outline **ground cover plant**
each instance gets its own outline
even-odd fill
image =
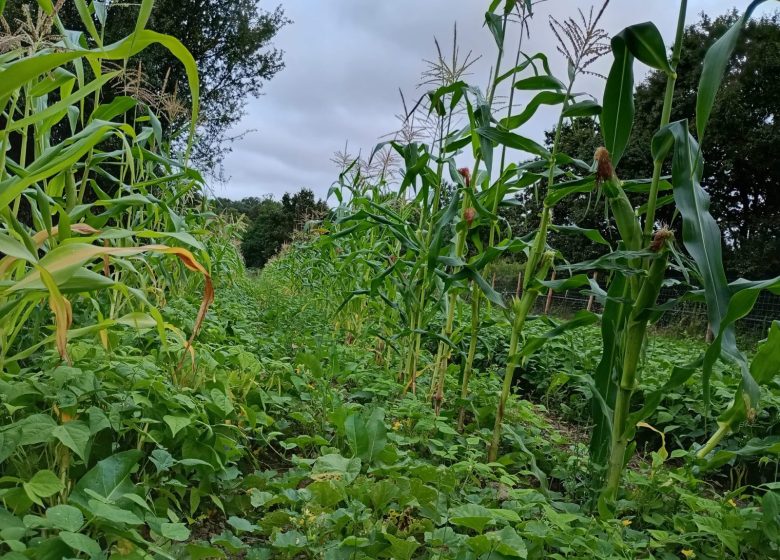
[[[439,53],[424,76],[428,92],[404,113],[402,132],[364,159],[346,157],[329,197],[336,207],[296,226],[290,243],[258,273],[246,273],[238,248],[248,226],[242,217],[213,211],[202,177],[187,162],[198,127],[198,77],[193,58],[176,38],[146,29],[154,2],[142,1],[131,34],[104,45],[105,3],[73,0],[83,28],[67,30],[58,15],[64,3],[41,0],[0,43],[0,448],[0,558],[266,558],[498,560],[504,558],[771,558],[780,556],[780,319],[754,347],[739,349],[733,325],[750,311],[762,291],[780,292],[780,279],[727,281],[721,257],[722,239],[701,182],[708,119],[742,28],[759,2],[753,2],[708,52],[702,68],[695,122],[670,122],[687,2],[680,2],[676,39],[669,53],[653,23],[638,23],[621,31],[601,29],[608,2],[549,21],[568,71],[564,80],[551,74],[548,54],[509,50],[508,31],[539,32],[532,0],[486,2],[485,29],[495,40],[495,63],[484,93],[469,76],[470,58]],[[632,133],[634,65],[640,62],[668,75],[661,121],[648,149],[655,163],[652,178],[621,178],[620,160]],[[162,99],[133,94],[133,56],[152,45],[167,48],[189,78],[190,122],[178,133]],[[652,326],[679,301],[658,299],[664,285],[676,285],[682,301],[705,301],[714,337],[710,343],[667,336]],[[611,244],[599,229],[556,222],[556,208],[584,192],[607,202]],[[604,143],[587,162],[563,153],[559,132],[567,121],[596,117]],[[599,307],[563,318],[539,313],[540,294],[574,289],[594,298]],[[500,215],[501,207],[522,204],[520,193],[537,197],[539,228],[518,238]],[[557,132],[550,149],[524,135],[523,128],[543,104],[558,108]],[[510,255],[521,264],[516,298],[504,298],[485,277]],[[570,263],[551,242],[564,236],[582,236],[604,248],[601,257]],[[602,101],[576,90],[577,80],[602,56],[611,60]],[[661,206],[675,210],[669,225],[654,219]],[[126,93],[103,104],[101,92],[116,86]]]

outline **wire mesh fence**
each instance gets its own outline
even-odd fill
[[[712,335],[709,328],[706,306],[703,302],[681,301],[665,312],[655,325],[655,328],[678,332],[694,338],[708,340]],[[780,320],[780,295],[762,292],[750,314],[737,322],[736,327],[738,336],[749,341],[756,341],[765,338],[772,321]],[[548,293],[538,299],[533,312],[565,317],[572,315],[580,310],[588,309],[599,314],[603,309],[596,299],[582,294],[580,290],[571,290],[560,293]],[[521,294],[518,280],[509,277],[493,277],[493,288],[507,297]],[[680,297],[683,293],[674,287],[667,287],[662,289],[659,299],[660,304]]]

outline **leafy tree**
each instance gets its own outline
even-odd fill
[[[308,221],[321,218],[329,209],[323,200],[316,200],[313,192],[308,189],[304,189],[292,195],[285,193],[280,202],[270,198],[260,199],[252,197],[237,201],[230,201],[226,199],[218,199],[217,206],[233,212],[244,213],[252,222],[244,237],[240,247],[247,267],[262,268],[270,258],[277,254],[284,244],[292,241],[294,232],[302,229]]]
[[[291,228],[289,218],[281,203],[272,199],[265,199],[256,207],[255,218],[245,234],[241,246],[241,250],[246,266],[253,268],[261,268],[273,257],[290,238]]]
[[[703,184],[711,196],[712,212],[725,234],[724,260],[730,277],[768,278],[780,274],[780,181],[780,159],[774,156],[780,143],[780,48],[780,13],[748,22],[731,61],[713,110],[703,148],[706,154]],[[717,38],[721,37],[738,17],[732,12],[714,19],[703,15],[698,23],[686,28],[671,121],[686,118],[694,127],[696,99],[704,54]],[[667,77],[660,72],[652,72],[636,89],[636,118],[631,140],[617,170],[622,178],[650,177],[652,173],[649,145],[658,127]],[[597,123],[588,119],[580,119],[564,126],[562,133],[563,151],[586,161],[592,158],[595,148],[602,144]],[[582,227],[603,229],[604,206],[588,196],[579,196],[556,208],[555,223],[576,223]],[[587,240],[572,237],[562,241],[557,244],[567,257],[579,260],[595,256],[600,250]],[[538,212],[533,212],[533,196],[527,192],[522,198],[532,205],[520,218],[509,212],[520,232],[533,229]],[[669,209],[661,208],[657,219],[677,226]],[[611,232],[608,227],[604,232],[608,240]],[[554,132],[547,132],[548,144]]]
[[[238,200],[234,200],[220,197],[215,199],[214,204],[217,211],[235,215],[244,215],[250,223],[254,222],[263,207],[270,200],[270,197],[261,198],[255,197],[248,197]]]
[[[220,173],[223,157],[229,149],[230,139],[227,132],[244,116],[247,98],[260,95],[264,83],[284,67],[281,51],[270,45],[280,29],[289,22],[280,6],[269,12],[262,9],[257,0],[157,0],[146,28],[178,38],[194,57],[199,70],[201,82],[199,136],[192,158],[200,168],[211,173]],[[127,93],[147,101],[159,111],[163,126],[170,131],[186,130],[189,118],[186,111],[191,95],[184,70],[179,62],[163,47],[154,44],[132,59],[123,78],[114,85],[114,95]],[[108,44],[126,36],[134,30],[139,2],[87,2],[99,6],[106,6],[104,43]],[[11,28],[15,28],[27,18],[25,9],[35,15],[38,6],[34,0],[8,2],[4,15]],[[83,30],[84,26],[74,3],[68,0],[61,8],[60,17],[67,29]]]

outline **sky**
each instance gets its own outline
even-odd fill
[[[224,162],[228,178],[222,185],[212,185],[216,195],[232,198],[275,196],[308,188],[324,199],[339,170],[331,160],[336,151],[369,154],[377,143],[399,128],[398,114],[403,113],[399,89],[411,104],[427,92],[418,86],[426,61],[435,57],[434,36],[446,52],[451,50],[453,27],[457,25],[461,55],[481,56],[465,80],[483,88],[495,63],[496,43],[483,23],[487,0],[279,0],[292,23],[280,31],[273,44],[284,52],[285,68],[265,85],[263,95],[248,102],[247,114],[230,134],[242,136]],[[673,40],[679,2],[671,0],[611,0],[600,25],[611,35],[632,24],[650,20],[656,24],[668,45]],[[576,14],[576,8],[589,9],[591,1],[547,0],[536,7],[529,38],[523,40],[524,53],[546,52],[550,58],[553,74],[565,79],[566,71],[564,58],[555,51],[556,40],[547,23],[551,15],[559,18]],[[701,12],[715,17],[736,6],[743,10],[748,0],[689,0],[687,23],[698,21]],[[544,131],[553,127],[557,114],[553,108],[539,113],[519,132],[540,142]],[[604,80],[586,75],[576,83],[575,91],[589,92],[599,100]],[[608,54],[591,68],[606,75],[612,58]],[[507,39],[507,52],[515,52],[519,35],[513,32]],[[261,7],[271,10],[278,2],[262,0]],[[770,10],[766,8],[755,11],[757,16]],[[637,69],[637,79],[647,70]]]

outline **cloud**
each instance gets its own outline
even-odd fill
[[[330,158],[348,142],[352,152],[369,152],[382,136],[399,127],[395,115],[402,111],[398,90],[402,89],[410,103],[424,93],[417,88],[426,60],[435,57],[433,37],[437,36],[446,52],[451,46],[453,24],[457,22],[461,54],[484,55],[474,67],[469,80],[483,88],[495,59],[495,45],[489,31],[482,26],[487,0],[393,0],[385,3],[366,0],[283,0],[283,8],[294,23],[281,31],[274,44],[285,51],[286,68],[265,86],[265,95],[248,103],[247,115],[232,134],[250,131],[235,144],[225,163],[230,180],[214,189],[217,195],[232,197],[280,195],[306,186],[324,198],[338,171]],[[635,22],[654,20],[668,44],[672,41],[677,13],[673,2],[638,2],[634,0],[612,0],[601,23],[611,34]],[[555,40],[547,25],[548,17],[572,15],[573,5],[590,6],[586,1],[550,0],[539,5],[523,50],[530,53],[540,51],[549,54],[554,74],[565,76],[565,63],[555,50]],[[688,22],[696,21],[701,11],[716,17],[730,9],[733,0],[696,0],[689,2]],[[522,132],[539,141],[556,120],[555,109],[541,111]],[[599,96],[604,83],[593,77],[584,77],[575,88]],[[607,56],[595,69],[606,74],[610,63]],[[517,45],[517,33],[509,35],[508,45]]]

